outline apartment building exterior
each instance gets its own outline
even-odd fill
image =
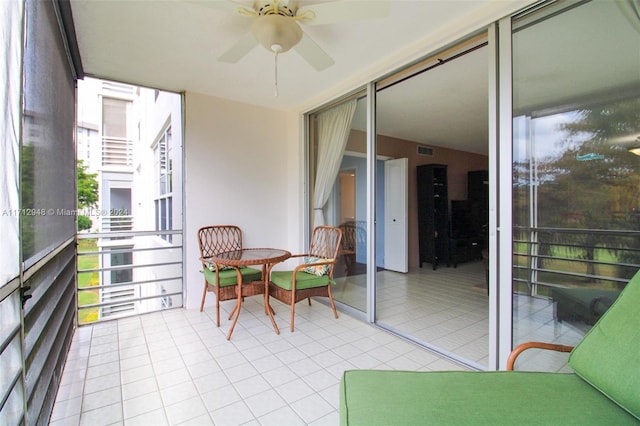
[[[166,276],[179,277],[181,268],[175,262],[174,244],[180,246],[180,236],[174,234],[138,235],[152,231],[170,231],[181,228],[182,207],[181,167],[182,163],[181,138],[181,101],[179,95],[131,85],[97,79],[87,78],[78,82],[77,137],[77,157],[96,178],[99,184],[98,202],[92,207],[78,212],[90,217],[93,226],[83,236],[97,235],[98,271],[85,272],[98,278],[98,307],[85,308],[92,314],[82,317],[91,322],[181,305],[181,301],[168,296],[157,299],[153,295],[180,292],[182,287],[173,280],[165,280]],[[156,265],[147,267],[138,267],[133,265]]]

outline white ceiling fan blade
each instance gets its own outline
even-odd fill
[[[307,25],[318,25],[329,24],[348,21],[361,20],[385,17],[389,15],[390,4],[390,0],[354,1],[345,0],[341,1],[322,3],[300,7],[297,12],[298,17],[306,13],[311,13],[315,14],[315,18],[309,21],[302,21]]]
[[[294,48],[298,54],[299,54],[314,68],[318,71],[321,71],[329,67],[334,64],[333,59],[314,41],[306,34],[303,34],[302,40]]]
[[[240,9],[247,9],[252,10],[251,5],[248,6],[231,0],[185,0],[186,2],[194,4],[211,9],[218,10],[234,14],[238,14]]]
[[[253,49],[258,43],[251,33],[249,33],[236,42],[233,46],[221,55],[218,60],[222,62],[232,63],[236,63]]]

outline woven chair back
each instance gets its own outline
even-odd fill
[[[242,233],[239,227],[232,225],[216,225],[199,228],[198,237],[201,257],[209,257],[219,253],[242,249]]]
[[[342,237],[342,250],[356,251],[357,247],[363,245],[366,241],[366,230],[364,222],[357,222],[354,221],[350,222],[346,222],[340,225],[343,234]]]
[[[339,228],[331,226],[319,226],[314,229],[311,240],[309,251],[309,255],[320,258],[332,259],[335,260],[339,252],[342,236],[342,232]]]

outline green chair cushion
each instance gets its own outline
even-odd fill
[[[301,271],[296,272],[296,289],[300,290],[303,289],[325,286],[332,282],[327,275],[321,276],[319,277],[314,274]],[[271,276],[271,281],[276,285],[281,288],[288,290],[292,290],[292,283],[293,271],[272,271]]]
[[[225,270],[220,270],[219,275],[220,281],[219,286],[224,287],[238,284],[237,283],[237,274],[235,269],[229,269]],[[260,280],[262,279],[262,274],[260,270],[246,267],[240,269],[243,279],[243,283]],[[205,278],[209,284],[216,285],[216,273],[206,268],[203,271]]]
[[[502,371],[498,372],[481,372],[441,371],[419,372],[376,370],[349,370],[344,373],[340,387],[340,425],[404,425],[512,425],[637,425],[637,421],[630,415],[587,383],[574,374]]]
[[[572,352],[569,359],[569,364],[578,375],[640,420],[640,271],[630,281],[614,303],[604,314]]]

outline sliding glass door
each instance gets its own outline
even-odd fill
[[[310,140],[310,182],[311,228],[324,224],[339,226],[343,233],[342,247],[334,271],[335,285],[332,290],[335,300],[357,312],[366,312],[367,264],[367,179],[368,174],[366,140],[366,96],[362,93],[358,93],[339,103],[309,116]]]
[[[469,364],[484,368],[488,366],[489,338],[488,282],[482,253],[487,247],[486,232],[488,221],[487,199],[488,161],[488,58],[486,37],[479,36],[439,53],[413,67],[411,73],[401,72],[378,83],[376,98],[376,154],[383,160],[377,162],[375,187],[376,203],[376,318],[379,325]]]
[[[513,156],[513,251],[513,345],[529,340],[557,341],[566,344],[575,344],[613,302],[628,280],[640,268],[640,158],[634,150],[640,146],[640,24],[636,2],[613,2],[591,1],[568,7],[564,1],[515,20],[513,26]],[[554,366],[561,368],[563,361],[559,360]],[[531,359],[530,364],[543,361]]]
[[[574,345],[613,302],[630,277],[640,268],[640,199],[640,12],[636,2],[561,1],[545,3],[491,25],[488,32],[454,44],[369,85],[375,96],[367,106],[363,96],[358,102],[329,202],[320,206],[314,195],[320,143],[314,121],[322,112],[311,114],[311,213],[322,210],[332,224],[355,224],[346,235],[342,258],[344,276],[337,278],[336,300],[367,314],[367,320],[478,369],[503,368],[510,348],[526,340],[556,341]],[[566,359],[543,359],[523,358],[532,368],[563,369]]]

